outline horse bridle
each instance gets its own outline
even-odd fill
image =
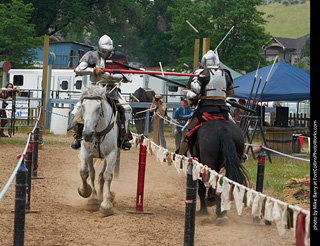
[[[94,128],[95,132],[94,134],[97,140],[99,155],[100,158],[102,158],[101,156],[100,145],[102,136],[103,137],[108,133],[110,132],[114,125],[115,118],[113,122],[112,123],[112,116],[109,123],[105,129],[99,132],[96,131],[96,128],[100,120],[101,116],[104,117],[102,106],[102,100],[103,98],[99,96],[86,96],[82,98],[82,103],[84,99],[89,100],[100,100],[100,110],[99,117],[96,124]]]
[[[103,116],[104,118],[102,107],[102,97],[98,96],[85,96],[84,98],[83,96],[82,103],[84,99],[85,100],[100,100],[100,110],[98,119],[96,124],[94,128],[96,132],[96,128],[98,124],[98,123],[100,120],[101,116]]]

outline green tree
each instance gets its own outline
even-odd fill
[[[303,46],[301,50],[300,59],[298,63],[296,64],[293,65],[297,67],[298,67],[306,71],[310,72],[311,68],[310,67],[310,38],[308,38]]]
[[[41,1],[37,0],[22,0],[26,4],[32,4],[33,10],[31,13],[31,17],[28,22],[35,25],[37,36],[43,36],[44,34],[53,35],[66,29],[71,29],[74,31],[79,31],[89,24],[96,8],[98,10],[101,8],[108,2],[116,2],[112,1],[103,0],[99,1],[93,0],[76,0],[72,1],[50,0]]]
[[[259,62],[265,65],[265,61],[261,55],[262,49],[270,40],[271,36],[265,33],[263,25],[265,21],[262,16],[262,12],[257,11],[256,6],[261,3],[261,0],[199,0],[189,1],[179,0],[178,4],[176,8],[171,8],[170,11],[176,13],[171,24],[170,35],[171,33],[171,44],[180,49],[180,58],[177,59],[181,64],[186,63],[192,67],[193,59],[194,39],[207,37],[210,38],[210,48],[213,49],[217,46],[231,27],[235,25],[234,29],[227,38],[221,45],[218,50],[220,59],[222,62],[235,69],[244,70],[248,72],[254,70]],[[187,19],[195,26],[199,33],[196,33],[191,27],[186,24]]]
[[[35,37],[34,25],[28,23],[29,18],[30,19],[33,9],[31,4],[24,4],[22,0],[12,0],[6,3],[0,3],[0,54],[8,57],[4,58],[11,62],[14,67],[25,67],[31,65],[34,57],[34,53],[31,49],[37,47],[41,42],[41,38]]]
[[[301,50],[300,58],[302,59],[302,58],[306,57],[310,57],[310,38],[308,38],[305,42]]]
[[[144,61],[150,66],[159,66],[160,61],[164,66],[173,65],[177,65],[176,58],[178,54],[175,49],[171,46],[170,42],[171,36],[168,32],[169,24],[172,20],[172,14],[167,11],[168,6],[173,6],[176,1],[170,0],[165,0],[159,1],[145,1],[143,6],[145,10],[144,13],[142,26],[138,31],[138,36],[141,41],[143,49],[141,49],[141,53],[144,58]]]
[[[310,57],[306,56],[304,57],[296,64],[293,65],[304,70],[310,72],[311,68],[310,70]]]
[[[89,37],[93,36],[92,44],[95,42],[97,37],[107,33],[112,33],[115,31],[121,32],[128,27],[127,19],[129,19],[134,23],[138,22],[139,16],[141,10],[137,8],[137,1],[133,0],[75,0],[71,1],[51,0],[42,1],[36,0],[22,0],[26,3],[31,3],[34,8],[30,22],[32,24],[36,25],[37,36],[41,36],[47,34],[51,36],[58,33],[64,37],[71,37],[73,36],[81,39],[81,34]]]
[[[33,3],[34,9],[30,23],[36,25],[37,36],[41,36],[47,34],[59,40],[76,41],[96,46],[100,37],[104,34],[109,35],[113,40],[116,48],[126,53],[131,57],[138,56],[142,44],[137,35],[139,29],[141,28],[142,20],[145,8],[140,6],[143,1],[129,0],[76,0],[72,1],[50,0],[43,1],[35,0],[24,0],[25,3]],[[122,45],[121,49],[118,45]]]

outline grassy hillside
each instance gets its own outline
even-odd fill
[[[297,38],[306,34],[310,33],[310,1],[305,2],[307,3],[302,4],[298,4],[286,6],[281,3],[273,3],[271,4],[258,6],[257,9],[265,13],[264,17],[268,22],[265,27],[267,32],[276,37]]]

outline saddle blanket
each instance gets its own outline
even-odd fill
[[[215,116],[211,115],[208,113],[204,112],[202,115],[202,117],[205,121],[202,122],[196,125],[193,129],[189,131],[186,135],[187,140],[189,140],[195,133],[198,128],[199,128],[207,121],[215,119],[218,120],[227,120],[223,117]]]

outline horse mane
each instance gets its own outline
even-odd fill
[[[93,85],[85,86],[82,90],[81,96],[80,99],[81,103],[82,103],[85,97],[101,97],[101,99],[106,100],[105,89],[102,85],[98,84],[100,85]]]

